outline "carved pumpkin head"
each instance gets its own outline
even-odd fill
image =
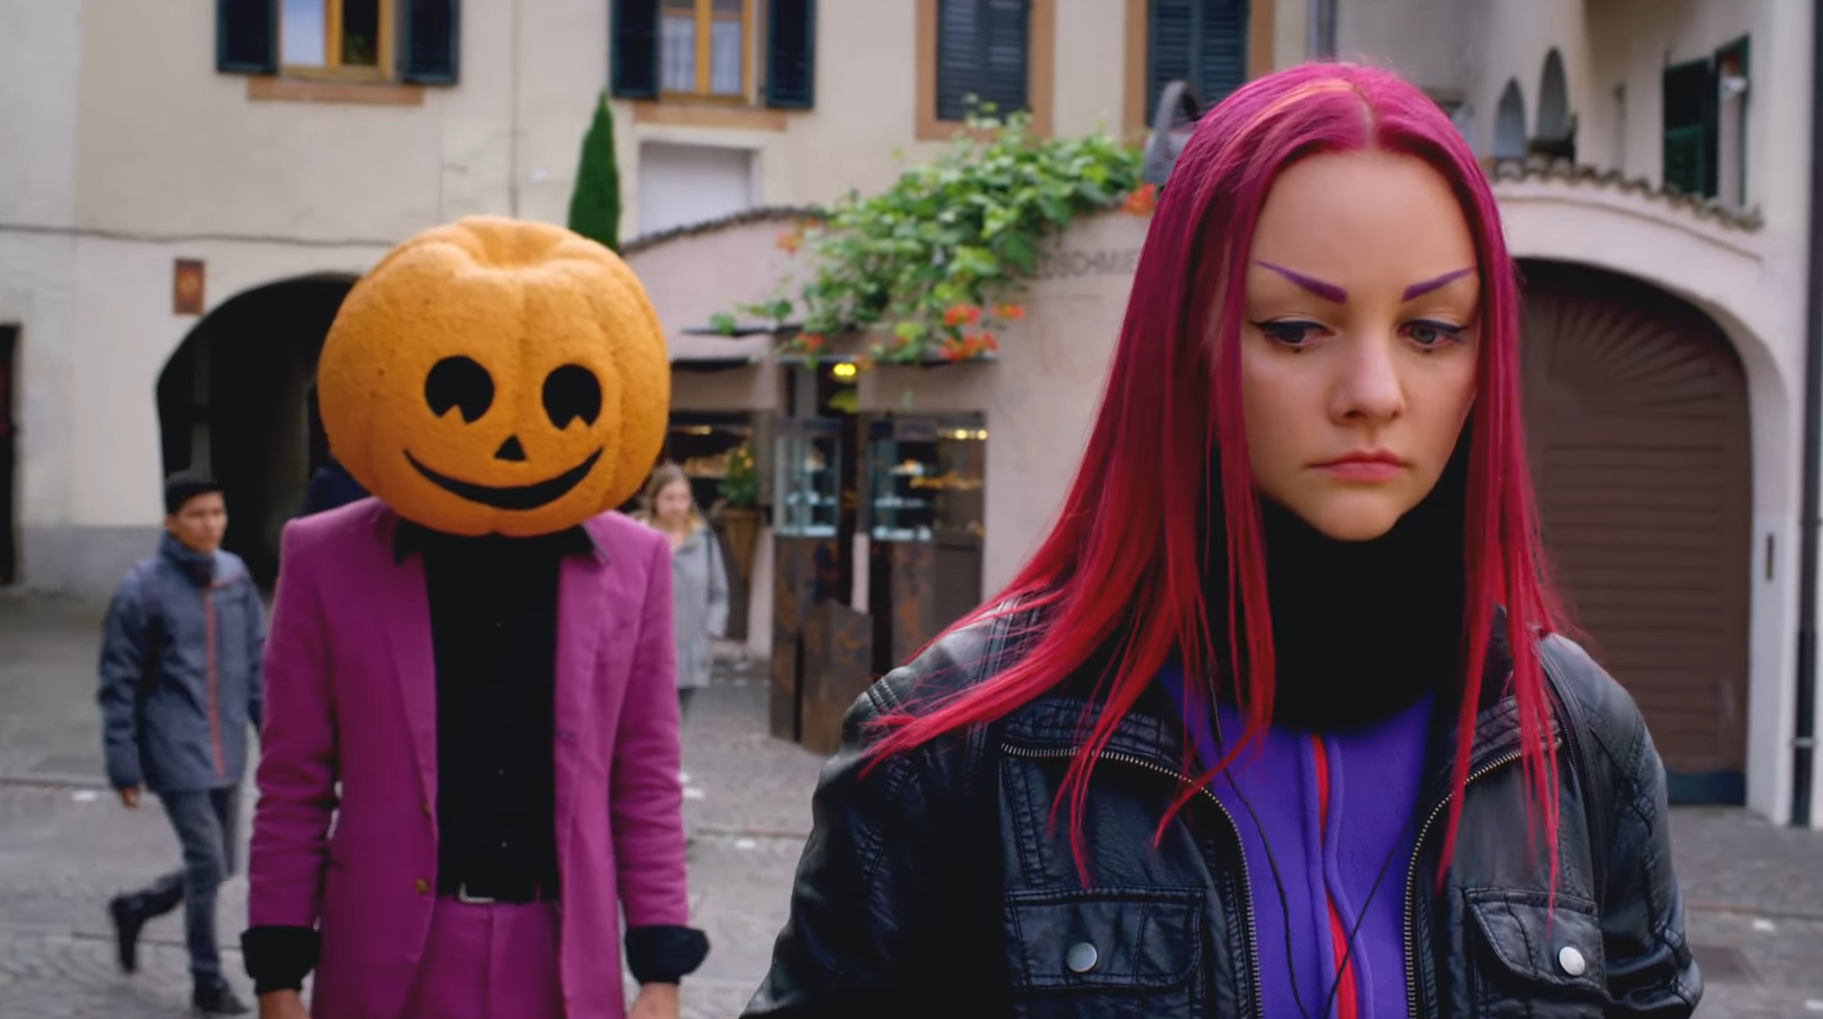
[[[350,291],[326,339],[317,371],[322,422],[337,457],[353,477],[403,518],[450,534],[522,537],[562,531],[625,501],[644,480],[660,450],[668,412],[670,373],[662,330],[642,286],[623,261],[604,247],[557,226],[475,216],[425,232],[401,244]]]

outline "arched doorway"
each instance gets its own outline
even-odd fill
[[[1539,139],[1556,140],[1568,137],[1570,127],[1567,81],[1560,51],[1553,47],[1547,55],[1542,69],[1538,97],[1538,117],[1536,135]]]
[[[229,509],[229,528],[223,545],[245,559],[256,580],[267,586],[277,577],[279,532],[302,504],[310,474],[321,464],[326,447],[312,403],[316,360],[330,325],[354,279],[340,276],[302,278],[268,285],[238,295],[201,320],[169,360],[156,385],[165,472],[194,467],[209,470],[223,486]]]
[[[1492,156],[1502,159],[1522,159],[1526,156],[1528,131],[1523,95],[1517,80],[1510,80],[1501,94],[1496,110]]]
[[[1675,801],[1740,803],[1744,800],[1750,577],[1752,567],[1750,423],[1745,374],[1721,328],[1697,308],[1637,279],[1583,266],[1528,260],[1523,346],[1528,444],[1549,551],[1572,609],[1598,657],[1636,699],[1669,772]]]

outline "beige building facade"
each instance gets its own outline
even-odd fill
[[[277,535],[325,453],[310,411],[314,354],[347,286],[400,239],[463,214],[489,213],[564,222],[583,132],[604,88],[615,115],[627,248],[672,335],[679,412],[746,415],[762,445],[807,372],[766,359],[767,339],[701,336],[713,313],[764,293],[785,263],[773,240],[802,208],[886,185],[901,166],[945,145],[965,91],[1028,106],[1042,132],[1110,131],[1142,140],[1159,82],[1188,75],[1207,90],[1327,51],[1397,66],[1443,104],[1495,173],[1511,246],[1533,285],[1533,447],[1551,538],[1584,621],[1626,673],[1687,766],[1695,796],[1743,802],[1781,821],[1792,811],[1809,205],[1812,4],[1783,0],[469,0],[0,0],[0,354],[11,391],[0,428],[11,444],[0,582],[92,594],[108,590],[155,533],[163,471],[205,465],[230,482],[234,545],[269,576]],[[854,383],[857,413],[973,415],[988,435],[977,590],[1005,583],[1053,515],[1091,414],[1145,220],[1112,213],[1062,237],[998,363],[865,374]],[[771,638],[772,539],[765,538],[749,579],[747,640],[765,651]],[[845,597],[864,605],[871,557],[860,549]],[[1695,643],[1654,643],[1664,621]]]

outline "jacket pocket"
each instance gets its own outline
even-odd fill
[[[1007,969],[1015,1015],[1027,1019],[1142,1019],[1201,1014],[1201,921],[1205,898],[1201,890],[1120,890],[1011,892],[1005,904]]]
[[[1602,1019],[1608,1000],[1601,928],[1597,906],[1585,899],[1559,894],[1553,903],[1543,892],[1484,890],[1466,892],[1472,997],[1477,1018],[1490,1019]]]

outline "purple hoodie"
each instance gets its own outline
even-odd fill
[[[1249,747],[1210,787],[1240,830],[1256,931],[1263,1019],[1402,1019],[1409,1013],[1404,953],[1404,903],[1432,706],[1429,695],[1390,717],[1356,730],[1315,735],[1272,726],[1261,743]],[[1220,745],[1203,715],[1187,719],[1203,768],[1221,761]],[[1236,739],[1243,728],[1243,716],[1225,703],[1217,708],[1219,731]],[[1182,670],[1170,665],[1159,676],[1175,705],[1185,704]],[[1348,962],[1352,982],[1332,996],[1342,946],[1356,927]]]

